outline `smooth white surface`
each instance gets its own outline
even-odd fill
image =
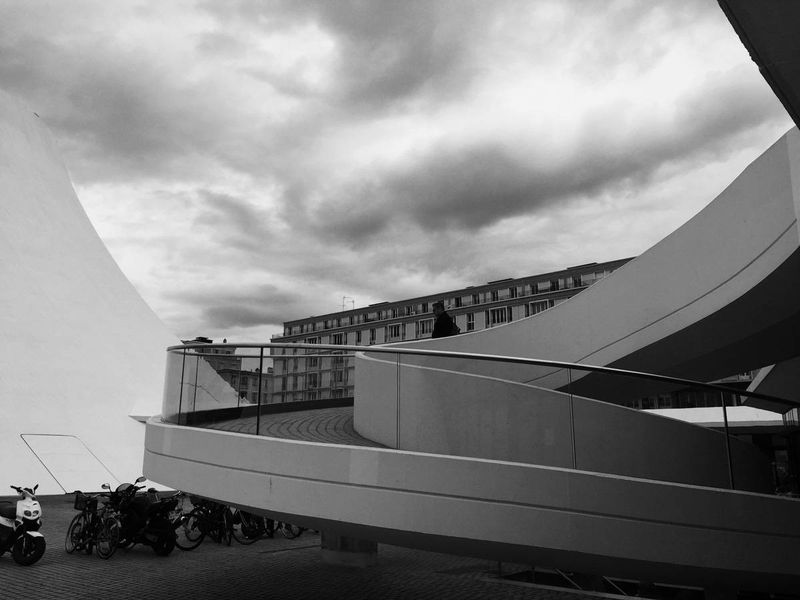
[[[157,318],[116,265],[90,223],[75,194],[67,172],[43,121],[19,100],[0,91],[0,340],[0,398],[3,414],[0,424],[0,447],[5,481],[17,485],[40,484],[40,494],[57,494],[65,492],[21,438],[20,434],[74,435],[118,480],[129,481],[140,475],[145,425],[129,417],[129,413],[159,414],[164,382],[164,348],[179,342]],[[96,480],[96,473],[68,481],[85,489],[96,489],[110,477]],[[76,456],[76,472],[92,473],[90,458]]]
[[[731,582],[736,578],[764,581],[764,577],[800,577],[800,520],[796,519],[799,501],[784,498],[509,462],[297,441],[175,426],[151,418],[147,426],[145,473],[151,478],[225,502],[272,513],[302,524],[360,538],[434,549],[445,539],[448,551],[463,552],[468,544],[472,555],[590,572],[598,567],[603,574],[642,577],[656,564],[664,577],[705,578],[704,582]],[[599,556],[613,559],[613,563],[601,564]]]
[[[366,356],[356,366],[357,385],[372,389],[379,387],[392,391],[376,398],[382,402],[361,401],[356,407],[355,420],[362,435],[391,447],[404,450],[519,462],[554,467],[574,467],[586,471],[725,488],[730,479],[724,435],[720,432],[620,406],[529,385],[465,373],[415,366],[402,367],[398,386],[396,362]],[[763,453],[756,447],[733,438],[731,442],[733,470],[738,489],[765,492],[772,491],[771,469]],[[428,395],[418,394],[424,388]]]
[[[724,427],[724,416],[721,407],[698,407],[700,408],[664,409],[650,409],[643,412],[671,418],[708,427]],[[727,408],[727,418],[730,427],[755,426],[783,426],[783,421],[780,415],[774,412],[747,406],[733,406]]]

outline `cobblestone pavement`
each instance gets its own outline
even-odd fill
[[[318,534],[307,532],[295,540],[279,538],[262,540],[250,546],[241,546],[234,541],[229,548],[206,540],[195,551],[185,552],[176,549],[169,557],[157,557],[150,548],[138,545],[127,551],[120,550],[109,560],[77,553],[68,555],[62,547],[67,526],[75,512],[72,508],[73,496],[40,497],[44,516],[43,532],[49,546],[38,564],[26,568],[15,564],[7,553],[0,557],[0,598],[24,598],[71,600],[109,598],[116,600],[192,599],[196,600],[236,598],[240,600],[265,598],[374,600],[379,599],[468,599],[587,600],[585,596],[509,583],[494,578],[489,572],[497,566],[482,560],[412,550],[384,545],[379,546],[377,565],[363,569],[331,566],[321,562]]]
[[[353,428],[353,407],[336,407],[332,408],[269,414],[262,414],[259,425],[260,435],[280,438],[339,444],[379,447],[383,446],[361,436]],[[249,434],[255,434],[257,421],[255,416],[233,419],[206,426],[210,428]]]

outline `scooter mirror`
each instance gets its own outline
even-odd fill
[[[102,489],[106,489],[110,491],[110,485],[107,483],[105,483],[101,485]]]
[[[140,476],[135,480],[137,484],[138,483],[145,481],[147,479],[143,476]]]

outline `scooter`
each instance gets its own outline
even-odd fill
[[[146,479],[140,476],[134,484],[126,483],[120,485],[110,495],[110,502],[117,507],[122,524],[119,545],[125,547],[138,543],[152,547],[155,553],[160,556],[168,556],[175,547],[176,536],[175,529],[169,517],[179,501],[177,497],[158,499],[155,490],[149,490],[148,496],[136,494],[145,487],[137,485]]]
[[[38,531],[41,526],[41,507],[35,495],[38,484],[31,489],[14,486],[9,486],[16,491],[20,497],[15,504],[9,501],[0,501],[0,555],[10,550],[13,560],[17,563],[24,566],[32,565],[40,559],[44,553],[46,544],[43,534]]]

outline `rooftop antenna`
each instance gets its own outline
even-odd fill
[[[345,306],[348,301],[352,304],[352,309],[354,310],[355,299],[351,297],[343,296],[342,299],[342,311],[346,310],[345,309]]]

